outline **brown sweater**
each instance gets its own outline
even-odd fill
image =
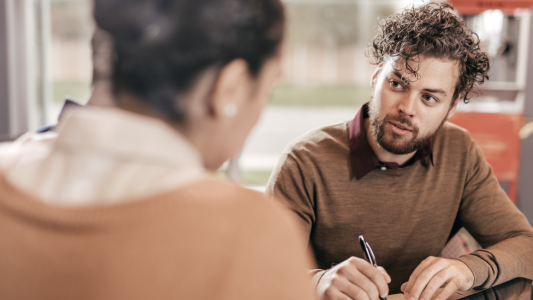
[[[384,267],[392,277],[390,293],[399,293],[401,284],[405,283],[420,262],[429,256],[438,256],[449,239],[463,226],[474,236],[484,249],[459,258],[470,267],[475,277],[474,287],[484,288],[517,277],[533,278],[533,230],[524,216],[512,203],[500,187],[490,167],[468,132],[447,122],[437,134],[433,143],[433,166],[428,157],[407,167],[383,170],[376,168],[359,180],[355,179],[350,161],[348,129],[350,122],[343,123],[312,131],[292,142],[282,157],[270,180],[267,191],[285,200],[299,218],[315,255],[319,268],[326,269],[345,260],[351,256],[365,257],[358,243],[358,236],[362,234],[372,247],[378,263]],[[323,271],[315,275],[316,281]]]
[[[22,193],[0,176],[0,299],[226,299],[314,299],[306,269],[311,266],[309,257],[300,255],[305,247],[288,217],[281,209],[269,203],[258,193],[227,185],[214,180],[202,180],[172,192],[147,199],[118,205],[81,208],[72,208],[51,206]]]

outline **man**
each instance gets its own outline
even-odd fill
[[[378,66],[371,80],[373,91],[371,102],[362,107],[353,120],[309,132],[291,143],[273,173],[266,191],[286,200],[290,208],[298,215],[321,270],[313,270],[317,293],[324,299],[350,299],[371,300],[402,291],[408,300],[429,300],[440,286],[445,288],[434,298],[444,300],[457,290],[488,287],[518,277],[533,278],[533,230],[525,218],[508,199],[476,144],[465,130],[446,122],[454,113],[460,97],[466,101],[475,85],[488,79],[489,57],[479,49],[479,41],[469,26],[458,18],[449,4],[430,4],[417,8],[410,8],[385,20],[380,26],[380,31],[369,48],[368,54]],[[455,259],[436,258],[447,242],[461,227],[465,227],[485,249]],[[365,261],[358,239],[362,234],[371,246],[378,262],[384,268],[376,268]]]

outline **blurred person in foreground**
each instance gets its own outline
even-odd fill
[[[374,300],[389,293],[404,292],[405,298],[411,300],[430,300],[438,288],[445,287],[434,299],[444,300],[457,290],[482,289],[519,277],[533,279],[533,230],[524,216],[513,204],[502,189],[480,150],[467,131],[446,121],[453,115],[461,98],[467,101],[476,85],[488,80],[489,57],[479,49],[479,40],[468,25],[455,15],[450,4],[430,4],[417,8],[409,8],[384,20],[380,25],[379,32],[369,47],[369,56],[377,67],[371,79],[373,91],[371,101],[363,106],[352,120],[312,131],[293,141],[283,155],[270,180],[267,191],[286,202],[299,218],[320,269],[314,271],[314,281],[319,295],[325,299],[345,299]],[[456,259],[437,258],[447,242],[461,227],[465,227],[484,249]],[[374,250],[381,272],[365,261],[358,239],[362,234]]]
[[[205,169],[214,171],[240,148],[259,116],[272,83],[280,72],[280,46],[283,38],[284,18],[283,7],[279,0],[174,0],[96,0],[93,13],[98,26],[109,33],[113,39],[115,56],[112,77],[114,108],[90,107],[68,109],[53,131],[40,134],[29,133],[18,140],[0,147],[0,299],[314,299],[306,269],[312,266],[310,257],[302,254],[305,246],[289,216],[281,208],[266,201],[261,194],[205,177]]]

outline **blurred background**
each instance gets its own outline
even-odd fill
[[[378,21],[409,5],[423,5],[423,1],[401,0],[284,0],[288,14],[287,39],[284,48],[283,73],[272,92],[267,108],[238,157],[225,167],[230,177],[247,185],[260,188],[265,185],[281,153],[291,140],[311,129],[352,119],[361,105],[370,100],[370,78],[375,66],[369,64],[365,54],[365,49],[376,33]],[[5,20],[0,27],[0,140],[12,139],[26,131],[55,123],[66,97],[85,104],[91,92],[92,63],[90,41],[94,26],[91,16],[92,0],[1,0],[0,14]],[[497,1],[452,0],[462,18],[472,25],[482,41],[482,47],[494,58],[490,81],[482,86],[478,96],[468,104],[461,104],[459,108],[461,112],[454,121],[470,130],[485,154],[512,200],[533,220],[533,144],[532,136],[533,98],[533,84],[533,60],[531,56],[533,41],[533,26],[531,15],[533,0]]]
[[[287,40],[285,45],[283,73],[274,90],[265,113],[246,144],[238,160],[238,168],[230,175],[248,185],[261,186],[265,185],[280,154],[288,143],[294,138],[313,128],[339,122],[351,118],[362,104],[368,101],[371,91],[368,81],[375,67],[368,63],[364,53],[366,45],[374,35],[378,19],[387,16],[412,2],[391,0],[387,1],[345,1],[331,0],[317,1],[287,0],[286,4],[288,17]],[[46,121],[54,123],[65,97],[84,103],[90,94],[92,70],[90,40],[94,27],[91,17],[91,0],[50,0],[50,52],[48,57],[51,97]]]

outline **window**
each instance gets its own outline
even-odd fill
[[[49,115],[49,122],[56,122],[57,116],[66,97],[84,104],[90,95],[91,90],[92,68],[92,62],[90,41],[94,28],[94,23],[91,16],[92,6],[92,0],[51,0],[51,40],[49,45],[51,54],[49,58],[50,74],[53,93],[51,107]]]
[[[370,79],[375,67],[369,63],[365,55],[366,46],[376,34],[378,19],[387,17],[413,1],[392,1],[286,0],[288,22],[287,31],[287,39],[285,44],[283,74],[272,93],[271,99],[261,119],[249,138],[239,159],[241,172],[240,176],[245,185],[265,186],[269,177],[283,150],[292,139],[312,129],[345,121],[354,117],[361,105],[369,101],[371,93]]]

